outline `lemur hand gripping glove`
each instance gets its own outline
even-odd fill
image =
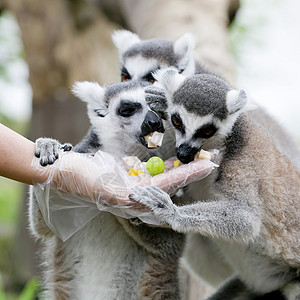
[[[44,183],[35,185],[33,191],[45,221],[51,230],[55,232],[63,241],[68,238],[98,214],[100,209],[102,211],[107,211],[123,218],[130,218],[137,217],[146,222],[152,224],[159,225],[160,223],[151,213],[148,209],[129,199],[128,195],[132,194],[136,186],[150,186],[155,185],[171,195],[175,193],[178,189],[192,182],[203,178],[210,174],[215,165],[210,160],[199,160],[176,168],[172,168],[164,173],[154,176],[129,176],[122,163],[121,158],[117,158],[105,152],[99,151],[93,156],[88,154],[82,154],[71,152],[61,152],[57,161],[51,166],[43,167],[39,165],[39,160],[35,158],[32,163],[32,167],[45,174],[48,179]],[[172,164],[172,159],[166,162],[166,166]]]

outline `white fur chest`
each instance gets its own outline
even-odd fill
[[[118,222],[113,215],[104,212],[100,214],[79,232],[66,242],[65,247],[65,259],[64,263],[70,268],[74,278],[69,284],[68,289],[70,292],[70,299],[83,299],[87,300],[98,299],[126,299],[134,300],[138,299],[136,286],[145,265],[145,256],[142,249],[126,234],[123,228]]]

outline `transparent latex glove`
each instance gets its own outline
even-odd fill
[[[145,207],[133,200],[129,199],[129,195],[133,193],[136,186],[156,186],[161,189],[170,194],[174,194],[178,189],[194,181],[199,180],[209,175],[215,166],[214,163],[208,160],[198,160],[191,163],[170,169],[173,159],[166,161],[166,172],[155,176],[141,174],[146,176],[129,176],[123,165],[122,160],[102,151],[98,151],[94,156],[86,154],[76,153],[72,152],[60,152],[58,160],[52,165],[45,167],[40,166],[38,158],[34,158],[32,165],[33,168],[37,169],[48,178],[45,182],[34,186],[34,193],[44,218],[48,226],[63,240],[67,238],[83,226],[101,211],[107,211],[124,218],[131,218],[138,217],[143,221],[151,224],[158,225],[162,223]]]

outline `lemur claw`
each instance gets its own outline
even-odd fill
[[[61,149],[65,152],[71,151],[73,147],[72,144],[68,143],[64,143],[66,144],[61,145]]]

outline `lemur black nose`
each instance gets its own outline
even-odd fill
[[[164,130],[164,127],[162,121],[158,115],[152,111],[148,111],[143,122],[141,127],[142,133],[143,135],[147,135],[155,131],[162,132],[163,134]]]
[[[186,164],[194,160],[194,157],[197,152],[198,152],[198,148],[192,147],[188,144],[186,143],[181,145],[176,149],[177,153],[177,158],[184,164]]]

